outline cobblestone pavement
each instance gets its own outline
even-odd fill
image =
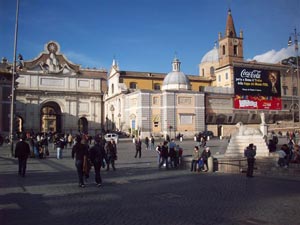
[[[71,149],[64,150],[64,159],[56,160],[54,150],[50,151],[50,157],[46,159],[28,159],[27,176],[23,178],[17,176],[17,160],[8,156],[9,152],[8,147],[0,147],[0,225],[31,224],[98,225],[102,224],[107,225],[139,225],[143,224],[186,225],[202,224],[209,225],[294,225],[299,224],[300,218],[299,210],[300,194],[299,180],[290,178],[285,179],[272,177],[257,176],[251,179],[247,179],[244,174],[200,173],[194,173],[187,170],[160,169],[158,171],[155,152],[143,150],[141,159],[133,157],[135,153],[132,142],[119,142],[118,147],[117,171],[102,171],[103,188],[97,188],[93,181],[94,175],[92,171],[86,188],[78,188],[74,162],[70,157]],[[226,141],[212,140],[209,144],[215,152],[223,150]],[[194,142],[190,141],[183,141],[185,154],[191,154]]]

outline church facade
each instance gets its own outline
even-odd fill
[[[173,138],[180,134],[186,137],[192,137],[196,133],[205,130],[205,118],[204,114],[205,108],[204,92],[200,92],[198,88],[210,85],[211,80],[207,79],[197,79],[193,80],[193,86],[198,90],[192,90],[189,77],[180,71],[180,62],[176,57],[172,63],[172,71],[166,75],[162,74],[121,71],[114,61],[111,68],[108,78],[108,91],[105,97],[105,110],[108,130],[119,130],[143,137],[158,136],[169,136]]]

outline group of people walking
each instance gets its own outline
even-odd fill
[[[101,135],[96,135],[94,139],[94,143],[91,147],[89,144],[90,143],[86,136],[81,135],[77,135],[75,139],[75,143],[72,148],[71,155],[75,161],[75,165],[78,177],[79,187],[85,187],[85,181],[89,177],[90,169],[94,166],[95,176],[95,181],[97,186],[101,188],[102,182],[101,173],[100,175],[101,168],[106,168],[107,171],[110,170],[110,164],[114,171],[116,170],[115,163],[117,159],[117,145],[113,139],[107,142],[105,140]],[[21,134],[20,138],[15,147],[15,158],[18,158],[18,172],[19,176],[25,177],[26,171],[27,160],[31,154],[30,146],[26,140],[27,138],[25,134]],[[61,151],[57,151],[57,158],[61,158]],[[56,144],[57,146],[62,147]]]
[[[117,160],[117,145],[113,139],[107,142],[103,139],[101,135],[97,135],[94,139],[94,145],[90,148],[87,141],[83,136],[76,136],[76,142],[72,149],[72,158],[75,159],[75,164],[77,171],[79,183],[79,187],[85,187],[84,178],[89,178],[89,173],[92,166],[94,167],[95,175],[95,181],[97,186],[100,187],[102,186],[102,180],[100,172],[102,168],[106,168],[107,172],[109,170],[111,165],[113,170],[116,171],[115,164],[115,160]]]
[[[183,151],[183,150],[180,146],[176,144],[175,140],[173,139],[167,140],[167,139],[163,142],[158,144],[155,148],[155,150],[157,154],[157,162],[160,169],[164,164],[167,169],[169,169],[169,167],[174,168],[178,168],[179,164],[181,163],[181,159]],[[140,137],[134,139],[135,149],[136,151],[134,157],[137,158],[137,157],[141,158],[142,152],[142,147],[143,143]],[[146,136],[145,141],[146,150],[154,150],[154,145],[155,143],[153,135],[152,137],[151,135],[150,139]]]
[[[167,140],[157,145],[156,150],[158,157],[158,164],[159,170],[164,164],[167,170],[169,167],[174,168],[178,168],[181,163],[182,159],[183,149],[178,145],[176,143],[174,139],[171,139],[169,143]]]

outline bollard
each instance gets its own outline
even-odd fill
[[[213,156],[209,157],[207,161],[208,163],[208,172],[214,172],[213,157],[211,157]]]

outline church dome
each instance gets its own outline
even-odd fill
[[[189,80],[186,75],[182,72],[180,70],[180,61],[176,58],[175,58],[172,63],[173,70],[167,74],[167,75],[164,79],[163,83],[162,90],[189,90],[190,88],[190,84]]]
[[[218,50],[215,44],[214,48],[205,54],[201,61],[201,63],[210,62],[210,63],[214,62],[218,62],[219,57],[218,54]]]

